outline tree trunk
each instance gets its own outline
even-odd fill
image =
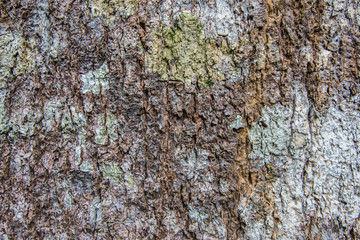
[[[17,0],[7,1],[0,2],[0,155],[0,238],[5,239],[321,239],[360,238],[360,31],[360,3],[356,0],[147,0]]]

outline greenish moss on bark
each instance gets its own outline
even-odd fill
[[[14,77],[19,76],[29,71],[34,71],[36,64],[36,59],[37,49],[36,45],[35,38],[24,38],[22,32],[18,31],[10,32],[12,31],[2,30],[0,33],[0,89],[7,87],[7,82]]]
[[[105,115],[103,114],[99,114],[98,117],[98,127],[96,131],[95,142],[97,144],[104,145],[108,143],[109,141],[112,142],[117,140],[119,136],[118,137],[118,132],[120,129],[119,123],[116,117],[112,114],[108,113],[107,115],[106,113],[106,122],[105,119]]]
[[[110,180],[112,183],[117,184],[121,184],[123,180],[121,168],[114,162],[109,162],[102,165],[101,170],[102,173],[104,178]]]
[[[91,14],[95,17],[102,16],[110,21],[114,21],[117,12],[122,16],[128,17],[134,14],[135,11],[138,5],[138,1],[136,0],[114,0],[110,1],[106,0],[93,0],[90,2],[90,6]]]
[[[206,38],[204,30],[198,21],[187,12],[182,13],[178,22],[173,27],[163,26],[158,30],[153,33],[154,38],[152,44],[152,49],[146,53],[145,58],[146,64],[154,73],[158,73],[161,77],[163,81],[179,81],[189,85],[199,83],[201,86],[208,87],[213,85],[215,81],[220,81],[225,79],[222,69],[223,64],[231,61],[230,55],[226,54],[227,45],[225,40],[219,47],[213,40]]]
[[[126,183],[129,187],[133,187],[137,186],[137,183],[135,178],[130,174],[126,174],[125,177]]]

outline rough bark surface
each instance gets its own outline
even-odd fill
[[[37,0],[1,0],[0,8],[0,238],[5,239],[342,239],[360,239],[360,3],[356,0],[138,0]]]

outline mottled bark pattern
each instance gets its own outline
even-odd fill
[[[0,238],[5,239],[323,239],[360,239],[360,72],[360,5],[357,0],[148,0],[87,0],[2,0],[0,6]]]

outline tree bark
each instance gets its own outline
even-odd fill
[[[357,0],[182,0],[110,0],[25,0],[4,1],[0,1],[0,216],[0,238],[5,239],[342,239],[360,239],[360,73],[360,5]]]

